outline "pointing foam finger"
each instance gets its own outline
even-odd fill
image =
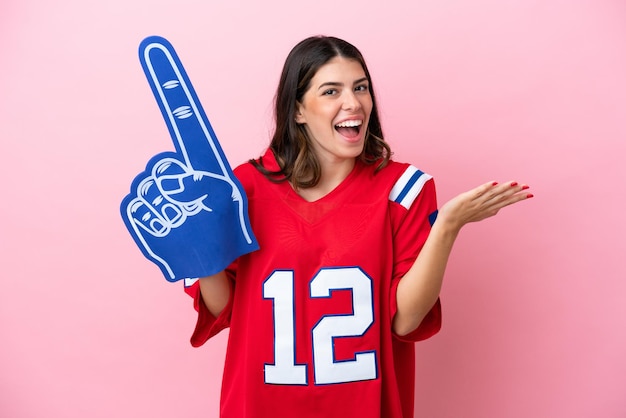
[[[170,43],[163,38],[154,36],[144,39],[139,48],[139,55],[142,66],[168,128],[177,152],[188,167],[226,173],[225,159],[213,131],[188,77],[177,55]]]

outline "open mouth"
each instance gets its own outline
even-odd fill
[[[355,138],[359,135],[363,121],[361,120],[348,120],[335,125],[335,130],[339,133],[345,137],[350,138]]]

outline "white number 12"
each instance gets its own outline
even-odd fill
[[[373,322],[373,304],[371,279],[360,269],[356,267],[347,268],[329,268],[320,270],[310,282],[310,298],[330,298],[332,290],[350,290],[352,294],[353,314],[326,315],[312,328],[313,367],[315,384],[330,384],[377,379],[377,354],[375,350],[355,353],[353,360],[335,361],[333,345],[334,338],[345,337],[356,337],[364,335]],[[265,364],[265,382],[269,384],[307,385],[307,364],[295,364],[295,320],[294,272],[277,270],[270,275],[263,285],[263,298],[273,300],[274,313],[274,364]]]

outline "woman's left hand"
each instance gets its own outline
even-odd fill
[[[512,181],[501,184],[494,182],[490,182],[468,191],[460,194],[443,205],[439,211],[437,222],[445,222],[458,232],[466,223],[477,222],[496,215],[500,209],[513,204],[533,197],[534,196],[526,191],[530,188],[526,185]]]

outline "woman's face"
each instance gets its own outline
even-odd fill
[[[363,149],[368,124],[373,105],[368,82],[364,70],[358,61],[339,57],[335,57],[320,68],[311,80],[309,89],[305,93],[296,112],[296,122],[305,126],[314,151],[321,163],[336,163],[348,160],[352,162],[360,155]]]

